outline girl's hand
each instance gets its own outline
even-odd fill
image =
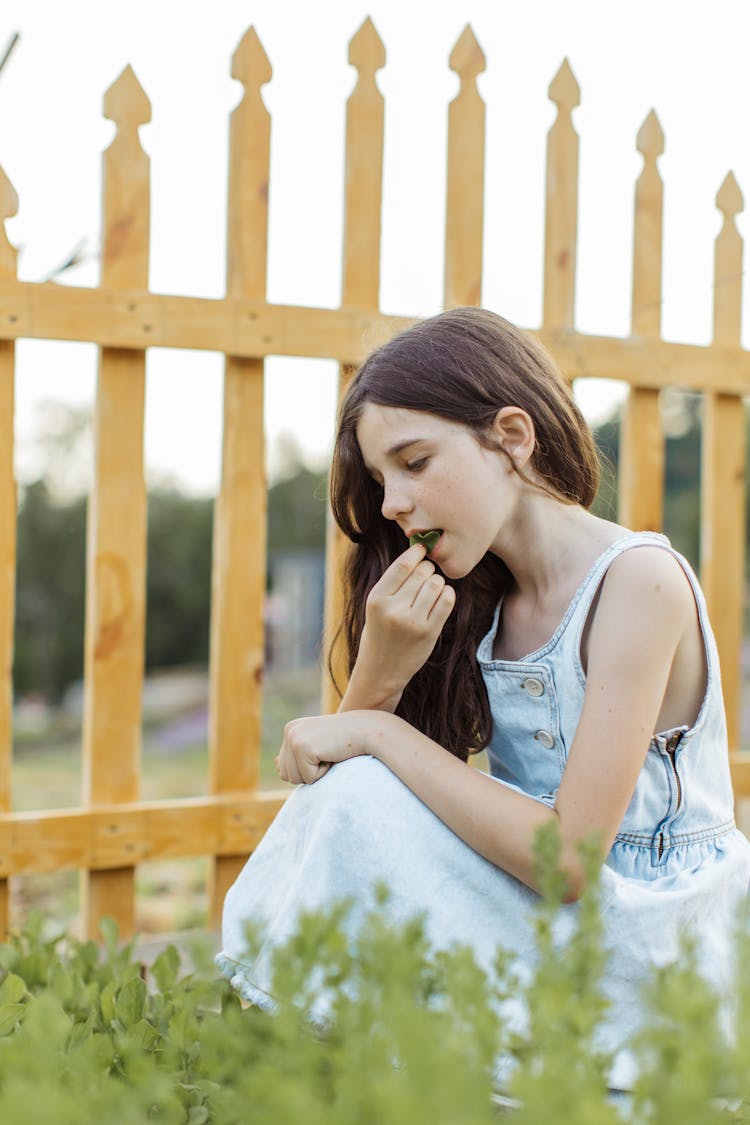
[[[369,594],[366,603],[365,625],[361,637],[358,655],[347,696],[354,694],[357,700],[354,706],[381,707],[389,701],[396,706],[405,686],[426,662],[455,604],[455,591],[435,569],[434,564],[427,559],[424,545],[418,544],[410,547],[391,564]]]
[[[281,779],[294,784],[310,784],[320,779],[329,770],[331,765],[353,757],[369,753],[367,737],[368,725],[372,725],[373,717],[362,711],[351,711],[346,713],[300,718],[286,724],[281,749],[276,759],[276,767]]]

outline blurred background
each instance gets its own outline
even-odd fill
[[[459,87],[447,59],[468,20],[488,60],[478,86],[488,107],[483,303],[531,329],[541,321],[545,138],[556,113],[546,89],[566,56],[581,86],[581,105],[573,116],[582,141],[576,325],[581,331],[625,336],[629,329],[634,184],[642,165],[634,139],[649,110],[655,107],[667,140],[659,165],[665,184],[663,337],[698,344],[710,340],[712,244],[721,223],[714,196],[730,167],[744,190],[750,189],[750,148],[741,108],[750,104],[750,76],[745,57],[750,18],[745,0],[642,2],[616,6],[596,0],[527,0],[521,5],[382,0],[322,2],[214,0],[213,5],[137,0],[119,11],[89,0],[6,0],[0,15],[0,164],[19,194],[19,212],[5,224],[24,280],[96,286],[99,274],[101,157],[115,130],[101,114],[104,92],[130,63],[152,104],[152,120],[139,131],[152,163],[152,290],[218,298],[224,288],[228,118],[242,91],[230,74],[232,54],[247,28],[254,25],[275,73],[262,95],[272,115],[268,301],[333,308],[340,303],[345,103],[356,77],[347,61],[348,43],[368,14],[385,44],[386,65],[377,78],[386,102],[381,309],[388,314],[431,315],[441,303],[447,106]],[[17,342],[16,463],[19,497],[13,798],[17,810],[78,804],[80,785],[86,503],[91,474],[96,349],[91,345],[25,340]],[[146,460],[149,495],[146,672],[143,703],[143,797],[180,796],[207,792],[207,674],[213,505],[220,473],[222,357],[154,348],[147,356]],[[271,357],[266,364],[265,430],[268,483],[268,561],[262,784],[277,784],[272,764],[285,720],[319,709],[327,466],[335,421],[336,363]],[[674,391],[662,395],[667,447],[665,532],[697,568],[701,397]],[[205,862],[191,860],[139,868],[139,930],[187,929],[205,916]],[[589,379],[573,388],[608,462],[597,511],[614,518],[621,386]],[[16,916],[35,903],[67,920],[77,909],[77,879],[71,874],[13,879]],[[742,742],[750,745],[750,695],[746,690]],[[750,344],[749,288],[746,284],[743,346]]]

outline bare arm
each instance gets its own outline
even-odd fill
[[[696,607],[687,579],[674,558],[658,548],[640,548],[616,560],[606,578],[590,634],[587,688],[582,712],[554,809],[497,785],[492,779],[465,768],[416,731],[396,739],[379,730],[374,751],[436,814],[477,851],[530,886],[535,886],[533,842],[537,827],[556,816],[563,845],[562,864],[569,877],[572,899],[581,894],[583,879],[577,848],[582,840],[595,836],[600,840],[602,860],[609,851],[635,787],[660,710],[676,648],[684,632],[696,619]]]
[[[380,759],[469,846],[531,887],[536,889],[533,843],[537,828],[555,818],[558,822],[563,846],[562,864],[569,878],[571,901],[579,896],[584,883],[576,845],[595,834],[600,841],[602,859],[608,853],[635,787],[660,710],[676,648],[686,629],[695,625],[696,609],[690,586],[677,561],[661,549],[644,547],[627,553],[613,563],[603,585],[590,636],[587,688],[582,712],[554,809],[504,786],[464,764],[395,715],[365,709],[342,715],[297,720],[287,726],[281,768],[288,771],[287,781],[314,781],[334,762],[366,752]]]

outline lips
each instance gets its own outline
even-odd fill
[[[428,555],[433,551],[443,533],[442,529],[432,529],[422,532],[416,531],[409,533],[409,542],[411,546],[419,543],[425,546]]]

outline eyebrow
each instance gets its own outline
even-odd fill
[[[386,458],[391,458],[401,452],[406,448],[424,439],[420,437],[416,437],[399,441],[389,448],[386,452]],[[371,466],[365,463],[365,467],[368,473],[372,475],[377,471]]]

